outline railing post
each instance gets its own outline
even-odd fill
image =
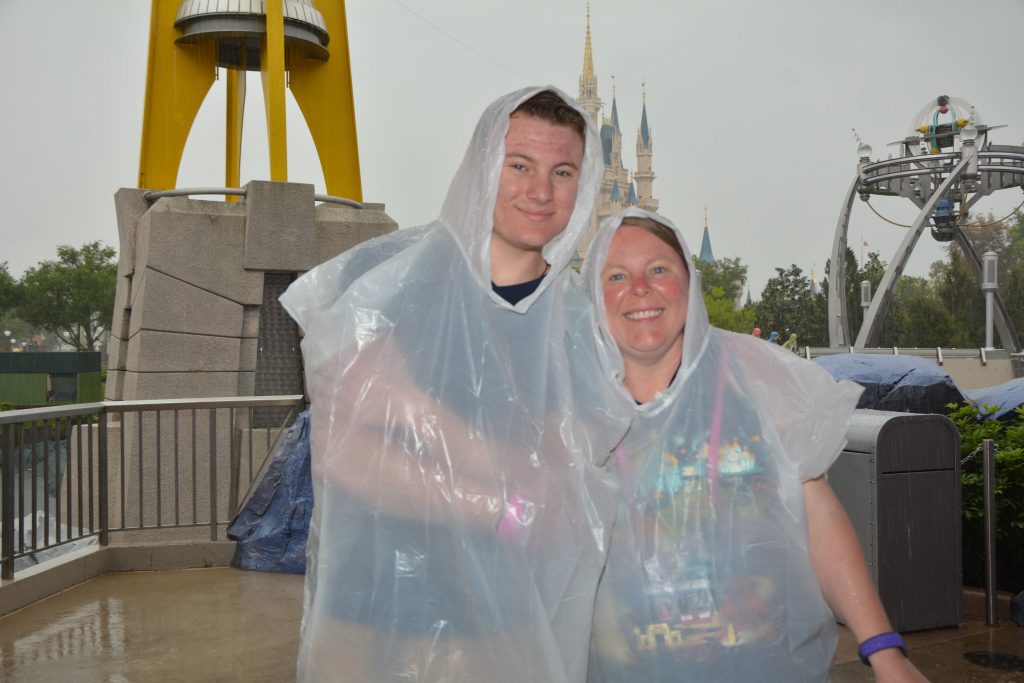
[[[109,505],[108,456],[108,450],[107,413],[104,407],[98,415],[98,465],[99,525],[100,529],[99,538],[99,545],[106,546],[109,542]]]
[[[983,481],[984,503],[985,538],[986,596],[986,625],[993,626],[998,623],[997,606],[996,557],[996,521],[995,484],[995,442],[991,439],[983,439]]]
[[[14,544],[15,528],[14,499],[14,458],[15,442],[14,438],[15,424],[9,424],[4,427],[7,437],[3,450],[2,477],[2,525],[0,544],[2,548],[2,566],[0,566],[0,577],[4,580],[14,580],[14,558],[15,548]]]
[[[217,507],[217,466],[216,462],[217,458],[216,417],[216,408],[209,409],[209,460],[210,482],[210,526],[211,540],[216,541],[218,536]]]

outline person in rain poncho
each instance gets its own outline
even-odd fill
[[[796,333],[791,333],[789,337],[786,342],[782,344],[782,348],[791,351],[795,353],[797,349],[797,337]]]
[[[314,504],[298,669],[300,681],[493,681],[555,683],[584,680],[594,595],[616,503],[614,490],[591,458],[606,458],[627,427],[628,414],[615,415],[593,381],[593,340],[579,339],[568,349],[567,323],[592,315],[586,298],[570,285],[568,266],[589,219],[602,171],[601,147],[594,125],[570,98],[552,88],[531,88],[498,99],[483,114],[436,222],[420,228],[399,231],[358,246],[302,276],[281,299],[304,330],[303,351],[311,409]]]
[[[924,680],[893,643],[898,641],[880,604],[850,524],[823,476],[843,445],[847,422],[861,389],[851,382],[836,383],[822,368],[749,336],[710,328],[691,257],[677,229],[656,214],[634,209],[605,221],[591,247],[585,269],[598,317],[597,330],[605,349],[605,374],[634,406],[635,420],[610,464],[621,483],[622,508],[612,536],[607,568],[598,590],[589,677],[593,683],[667,681],[736,682],[749,681],[825,681],[829,677],[838,635],[831,606],[862,642],[880,680]]]

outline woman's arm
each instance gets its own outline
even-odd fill
[[[853,528],[844,510],[824,476],[804,482],[803,489],[809,528],[809,555],[824,597],[837,616],[852,632],[858,643],[879,634],[893,630],[873,583]],[[890,648],[873,653],[869,658],[877,681],[894,682],[918,682],[927,680],[897,648]]]

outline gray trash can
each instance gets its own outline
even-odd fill
[[[856,410],[847,431],[847,445],[828,473],[829,482],[851,519],[883,603],[895,629],[903,632],[961,625],[963,620],[960,485],[960,437],[954,424],[946,416],[866,410]]]

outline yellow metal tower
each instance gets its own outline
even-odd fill
[[[174,189],[183,151],[197,112],[215,80],[217,66],[227,69],[225,185],[239,187],[243,115],[247,71],[261,71],[267,122],[271,181],[287,182],[285,88],[290,87],[304,117],[317,150],[328,194],[362,201],[344,0],[323,0],[318,8],[309,0],[152,0],[147,78],[138,187],[148,189]]]

